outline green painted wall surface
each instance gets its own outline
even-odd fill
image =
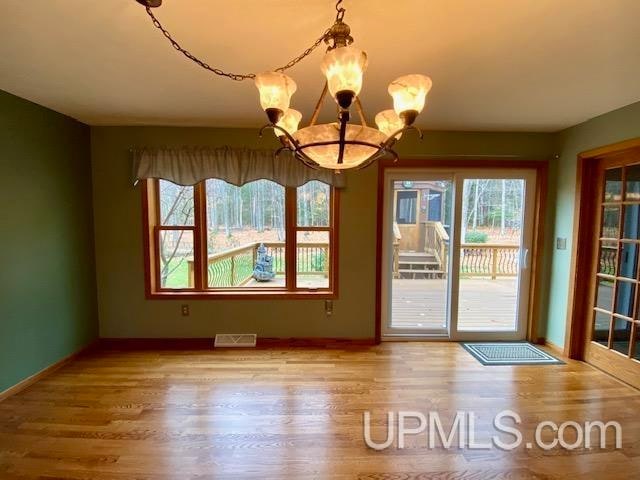
[[[566,323],[573,227],[577,165],[577,157],[580,152],[640,136],[640,102],[639,102],[598,117],[558,133],[556,137],[557,147],[560,157],[556,164],[557,168],[550,191],[549,203],[551,207],[549,214],[554,219],[552,240],[557,237],[567,238],[567,250],[551,250],[551,274],[547,315],[548,319],[546,337],[557,345],[563,345]]]
[[[180,300],[146,300],[144,292],[144,267],[143,263],[140,190],[131,186],[131,161],[129,149],[136,146],[215,146],[228,145],[236,147],[265,148],[277,146],[276,141],[268,137],[258,138],[256,129],[229,129],[150,127],[93,127],[91,131],[97,279],[100,334],[104,337],[211,337],[219,332],[252,332],[271,337],[341,337],[370,338],[374,336],[375,300],[375,275],[377,171],[375,167],[347,174],[347,185],[341,196],[340,241],[340,299],[335,301],[333,317],[325,317],[323,301],[314,300],[190,300],[190,317],[180,316]],[[548,158],[553,151],[553,136],[548,134],[471,133],[455,132],[427,132],[423,142],[418,142],[408,133],[398,146],[403,156],[417,156],[421,154],[456,155],[514,155],[541,159]]]
[[[0,191],[1,218],[0,281],[0,392],[76,351],[97,337],[97,322],[91,198],[90,135],[88,127],[74,120],[4,92],[0,91],[0,157],[3,185]]]

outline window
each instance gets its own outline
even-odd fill
[[[209,179],[192,186],[180,186],[164,180],[146,180],[143,195],[143,205],[145,224],[145,247],[147,295],[153,298],[171,296],[236,296],[244,298],[253,294],[258,297],[287,295],[335,298],[337,270],[336,231],[338,204],[338,195],[334,188],[320,181],[311,181],[300,187],[284,187],[270,180],[258,180],[239,187],[218,179]]]
[[[417,202],[418,192],[415,190],[409,190],[405,191],[396,191],[396,222],[399,224],[417,224]]]

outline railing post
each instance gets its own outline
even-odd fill
[[[253,247],[252,254],[253,255],[252,268],[255,269],[257,258],[257,251],[259,247],[259,243],[256,242]]]
[[[494,280],[497,278],[498,260],[498,250],[495,246],[491,249],[492,255],[492,264],[491,275],[491,279]]]
[[[329,254],[328,247],[324,247],[323,249],[324,257],[323,267],[324,277],[328,279],[329,269]]]
[[[441,266],[443,273],[444,271],[445,279],[448,274],[448,255],[447,244],[441,238],[440,243],[441,254],[442,268]]]
[[[231,258],[231,267],[230,271],[231,281],[231,285],[229,286],[235,286],[235,255],[232,255]]]
[[[396,238],[393,244],[393,278],[400,278],[399,271],[399,242]]]
[[[188,262],[188,287],[193,289],[194,285],[194,263],[191,259]]]

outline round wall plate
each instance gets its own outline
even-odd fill
[[[135,0],[139,3],[146,7],[150,7],[155,8],[161,6],[162,2],[162,0]]]

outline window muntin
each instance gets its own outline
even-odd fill
[[[279,294],[284,293],[333,295],[336,259],[334,253],[337,195],[331,186],[318,181],[312,181],[298,188],[287,188],[268,180],[258,180],[238,187],[218,179],[210,179],[189,187],[183,187],[164,180],[148,180],[145,189],[145,209],[150,235],[147,247],[148,294],[236,294]],[[272,274],[262,275],[263,269]],[[253,275],[256,268],[261,271]]]

